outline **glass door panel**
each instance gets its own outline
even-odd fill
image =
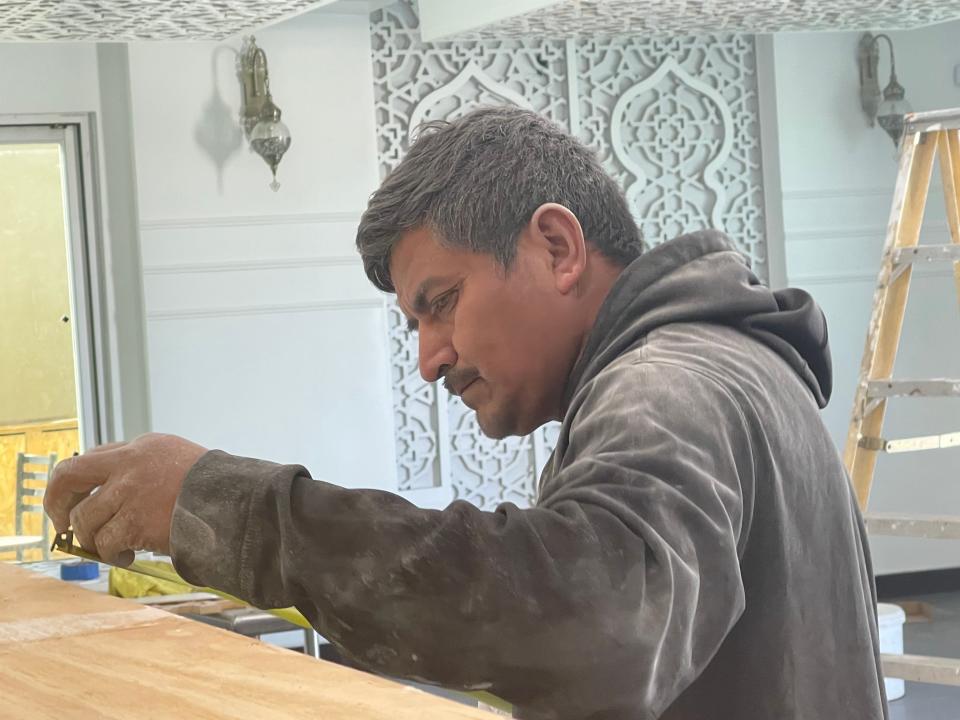
[[[81,450],[77,366],[70,229],[71,223],[66,164],[77,160],[66,153],[65,128],[47,127],[0,128],[0,362],[0,559],[24,561],[45,559],[52,529],[44,519],[41,495],[52,463]]]

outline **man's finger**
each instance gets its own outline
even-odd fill
[[[135,551],[139,544],[139,527],[137,523],[132,521],[130,514],[120,511],[96,532],[94,539],[94,543],[100,558],[109,563],[118,565],[127,566],[133,561]]]
[[[69,522],[73,529],[75,538],[82,547],[89,551],[97,551],[94,539],[97,533],[118,511],[122,504],[122,493],[119,485],[115,482],[102,486],[101,490],[84,498],[69,511]]]
[[[56,465],[48,482],[43,501],[44,509],[50,517],[57,532],[64,532],[69,526],[69,515],[72,508],[90,494],[91,490],[104,484],[123,461],[124,447],[102,451],[102,452],[67,458]]]

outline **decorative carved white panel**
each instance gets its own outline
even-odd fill
[[[400,161],[409,144],[410,136],[420,122],[439,118],[454,119],[475,106],[510,103],[533,109],[561,124],[567,125],[566,53],[562,41],[471,42],[426,44],[419,41],[417,14],[409,2],[400,2],[374,14],[371,26],[380,168],[384,176]],[[527,506],[535,496],[535,474],[548,458],[543,429],[531,437],[492,441],[481,435],[473,412],[439,386],[425,384],[419,376],[417,338],[407,332],[402,314],[393,302],[389,310],[389,330],[393,362],[399,486],[401,491],[443,486],[451,488],[455,497],[489,509],[505,499]]]
[[[456,117],[477,105],[518,101],[521,97],[527,106],[565,125],[567,116],[566,61],[563,41],[458,42],[425,44],[420,41],[416,12],[408,0],[403,0],[373,14],[371,24],[375,98],[378,128],[381,171],[385,174],[398,163],[406,149],[410,133],[415,127],[410,120]]]
[[[615,35],[619,36],[684,35],[725,32],[748,33],[766,33],[782,31],[904,29],[923,26],[960,17],[960,4],[942,0],[562,0],[535,11],[518,15],[464,33],[463,38],[552,37]]]
[[[21,0],[17,2],[0,2],[0,41],[23,40],[52,41],[222,40],[328,3],[320,0],[184,0]]]
[[[607,169],[622,185],[650,245],[686,231],[711,226],[727,230],[750,259],[761,278],[766,276],[753,36],[731,35],[656,40],[625,37],[566,40],[528,39],[421,43],[415,8],[406,0],[374,13],[371,26],[380,169],[384,176],[400,161],[418,124],[425,120],[458,117],[477,105],[510,103],[535,110],[567,128],[597,150]],[[524,505],[535,499],[536,477],[555,443],[557,427],[550,425],[527,437],[492,442],[481,434],[472,411],[437,385],[426,385],[418,375],[417,338],[406,331],[403,315],[393,303],[389,310],[400,491],[447,486],[455,496],[488,509],[505,500]]]
[[[754,47],[753,35],[712,36],[645,39],[630,37],[576,40],[574,45],[579,118],[579,137],[599,151],[607,170],[621,183],[648,244],[656,244],[679,234],[709,226],[725,230],[749,258],[759,277],[767,277]]]

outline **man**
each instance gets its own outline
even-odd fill
[[[551,419],[562,420],[558,445],[541,478],[537,506],[483,512],[460,501],[441,511],[423,510],[388,492],[344,489],[310,479],[305,469],[212,452],[180,438],[151,435],[100,449],[57,466],[45,503],[58,530],[72,524],[81,543],[110,559],[137,547],[168,553],[186,580],[223,589],[262,607],[294,605],[347,655],[375,671],[466,689],[485,689],[514,703],[521,717],[551,719],[870,719],[887,717],[879,663],[873,582],[863,525],[839,457],[818,414],[830,395],[830,362],[823,314],[802,290],[772,291],[761,285],[722,234],[704,230],[646,251],[620,191],[585,147],[532,112],[501,108],[478,110],[452,123],[430,125],[369,202],[356,237],[368,276],[381,289],[395,293],[413,331],[418,332],[421,375],[459,395],[491,438],[526,434]]]

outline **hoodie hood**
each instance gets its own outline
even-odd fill
[[[832,390],[832,374],[826,321],[821,309],[806,291],[793,288],[774,291],[763,285],[748,267],[745,257],[735,250],[728,238],[718,231],[707,230],[681,236],[662,244],[643,254],[624,269],[602,305],[584,348],[567,382],[564,406],[568,406],[573,395],[580,386],[658,327],[679,322],[710,322],[734,327],[771,348],[780,355],[806,384],[821,408],[826,406]]]

